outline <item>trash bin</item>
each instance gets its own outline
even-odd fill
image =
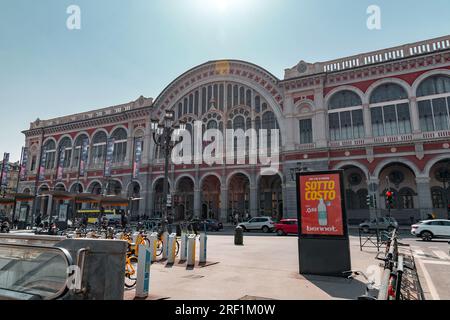
[[[238,246],[242,246],[244,244],[243,241],[243,228],[242,228],[238,226],[235,230],[235,245]]]
[[[177,237],[181,237],[182,232],[181,227],[179,224],[176,226],[176,229]]]

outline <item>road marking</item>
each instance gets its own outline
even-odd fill
[[[415,254],[421,256],[425,256],[425,254],[422,250],[418,249],[415,249],[414,252]]]
[[[434,285],[431,279],[431,277],[424,265],[424,264],[420,258],[418,260],[417,258],[418,265],[419,264],[424,276],[428,288],[433,299],[434,300],[440,300],[440,298]]]
[[[428,260],[421,260],[422,262],[426,264],[443,265],[449,265],[450,267],[450,261],[444,261]]]
[[[444,260],[448,260],[449,257],[445,252],[441,251],[433,251],[434,254],[440,259]]]

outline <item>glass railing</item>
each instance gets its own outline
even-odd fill
[[[72,258],[68,251],[62,248],[34,246],[15,244],[0,244],[0,299],[24,299],[24,295],[29,299],[52,300],[58,299],[62,297],[68,292],[67,283],[69,266],[72,266]]]

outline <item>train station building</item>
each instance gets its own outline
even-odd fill
[[[204,129],[279,129],[281,142],[279,172],[272,175],[262,175],[260,164],[223,164],[217,165],[197,164],[169,165],[169,180],[175,220],[182,220],[188,217],[207,217],[227,221],[233,213],[280,218],[297,217],[295,172],[300,170],[344,169],[346,203],[350,222],[356,223],[369,217],[368,195],[375,196],[379,214],[386,214],[385,192],[388,188],[394,192],[394,202],[391,214],[400,222],[408,223],[434,213],[439,217],[447,217],[447,207],[450,202],[450,36],[438,38],[324,62],[311,63],[303,61],[285,71],[284,79],[279,79],[261,66],[239,60],[211,61],[188,70],[172,82],[154,99],[141,96],[132,102],[49,120],[35,120],[24,133],[28,156],[26,179],[20,183],[19,193],[34,195],[36,212],[44,215],[59,211],[59,206],[64,205],[70,210],[96,206],[95,196],[75,201],[71,194],[110,195],[125,199],[135,199],[128,204],[133,216],[142,215],[160,217],[165,205],[163,192],[164,162],[162,153],[152,139],[151,118],[162,118],[166,110],[175,111],[175,122],[184,121],[191,132],[195,121],[200,121]],[[104,178],[104,167],[109,137],[114,138],[111,177]],[[138,140],[143,142],[139,175],[134,175],[135,151]],[[79,167],[83,144],[88,139],[86,170],[80,175]],[[28,214],[33,206],[32,201],[24,201],[17,204],[16,213]],[[59,150],[64,150],[62,177],[57,171],[60,155]],[[44,167],[43,180],[38,177],[39,167]],[[127,207],[127,203],[115,203],[120,207]],[[45,163],[41,163],[45,151]]]

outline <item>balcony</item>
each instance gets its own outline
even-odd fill
[[[379,145],[385,145],[398,144],[412,142],[426,142],[432,140],[439,140],[446,139],[450,138],[450,130],[443,131],[431,132],[426,132],[414,134],[408,134],[393,136],[387,136],[367,138],[349,140],[333,141],[329,142],[329,148],[354,147],[360,146]]]

